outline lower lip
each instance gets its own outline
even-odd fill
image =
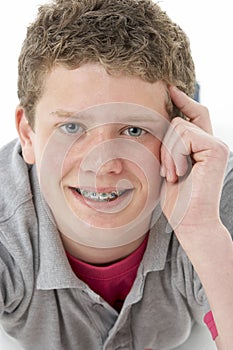
[[[109,212],[112,210],[112,212],[117,211],[119,211],[123,209],[127,206],[131,199],[133,190],[129,190],[127,191],[119,197],[113,200],[109,201],[100,202],[93,200],[88,199],[84,197],[80,194],[73,188],[70,188],[71,191],[75,198],[79,200],[83,204],[90,208],[97,210]]]

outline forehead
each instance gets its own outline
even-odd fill
[[[88,108],[98,105],[113,103],[124,103],[140,105],[153,110],[167,117],[167,108],[168,98],[167,87],[165,83],[161,81],[150,83],[143,80],[137,77],[122,75],[109,75],[106,71],[100,64],[86,64],[75,69],[68,69],[62,66],[56,66],[46,77],[42,96],[38,103],[39,107],[46,108],[52,112],[59,110],[72,111],[79,112]]]

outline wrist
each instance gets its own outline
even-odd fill
[[[206,222],[202,224],[186,225],[181,225],[176,228],[175,231],[176,236],[186,253],[190,258],[196,254],[197,256],[213,254],[210,252],[214,252],[223,245],[231,243],[232,245],[232,239],[229,232],[223,224],[220,219],[218,220]]]

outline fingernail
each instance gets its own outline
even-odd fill
[[[176,93],[186,94],[176,86],[172,85],[171,88],[172,90],[178,92]]]
[[[168,170],[167,169],[166,176],[167,181],[173,183],[171,182],[175,182],[174,175],[174,173],[172,171]]]

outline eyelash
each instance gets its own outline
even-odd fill
[[[76,123],[67,123],[65,124],[64,124],[60,126],[59,127],[63,133],[67,134],[68,135],[74,135],[81,134],[84,130],[84,129],[80,124]],[[78,127],[77,131],[76,129],[75,132],[70,132],[66,130],[68,129],[64,130],[64,129],[69,126],[73,126]]]
[[[85,129],[78,123],[74,123],[70,122],[72,123],[67,123],[60,126],[59,127],[63,133],[67,134],[68,135],[74,135],[81,134]],[[126,128],[122,131],[122,134],[126,134],[128,136],[137,138],[147,133],[147,131],[139,127],[135,126],[131,126]],[[139,134],[137,135],[130,135],[130,130],[132,131],[133,129],[139,131]],[[74,132],[70,132],[71,130],[68,131],[66,128],[70,126],[75,126],[76,128]]]
[[[147,133],[147,131],[139,127],[135,126],[130,126],[132,127],[127,127],[127,128],[123,130],[123,133],[127,132],[127,136],[135,137],[139,137]],[[136,129],[140,131],[140,134],[138,135],[133,135],[133,136],[129,134],[129,130],[132,129]]]

